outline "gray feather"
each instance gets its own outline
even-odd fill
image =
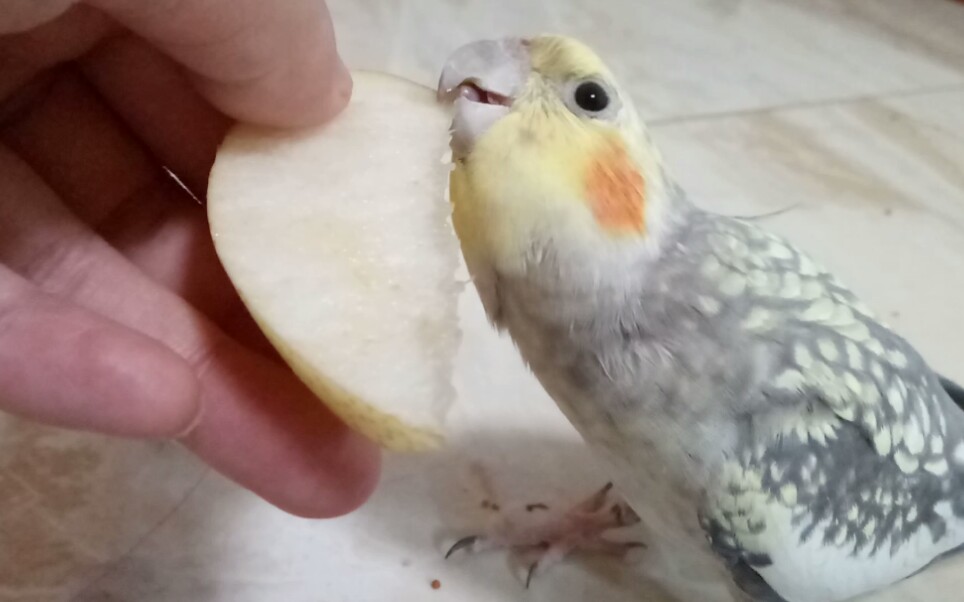
[[[683,549],[703,532],[705,554],[714,556],[753,601],[839,600],[850,586],[871,589],[905,578],[912,570],[882,575],[887,563],[903,557],[909,566],[924,566],[964,539],[964,390],[933,372],[907,341],[877,321],[850,290],[787,242],[743,222],[699,211],[681,203],[673,227],[664,234],[657,249],[647,248],[604,271],[582,266],[550,247],[539,249],[525,276],[498,275],[499,325],[508,329],[527,363],[573,424],[622,478],[616,479],[634,506],[666,508],[660,524],[669,545]],[[775,553],[812,544],[855,560],[859,572],[841,576],[806,554],[779,561]],[[825,571],[826,589],[795,572]],[[781,529],[792,529],[796,540],[784,540]]]

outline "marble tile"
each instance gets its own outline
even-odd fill
[[[331,6],[344,55],[353,67],[386,70],[434,86],[442,62],[450,51],[465,42],[484,37],[552,32],[579,36],[597,48],[623,78],[647,117],[663,117],[750,110],[759,108],[952,85],[964,82],[964,37],[955,34],[964,28],[964,7],[949,4],[947,0],[818,2],[780,0],[650,0],[643,2],[604,0],[594,2],[535,0],[491,0],[483,3],[460,0],[429,0],[421,2],[333,0]]]
[[[795,240],[836,271],[944,372],[964,381],[964,324],[958,315],[964,296],[955,279],[964,264],[964,55],[964,6],[941,0],[778,0],[520,1],[512,2],[331,0],[340,42],[352,66],[388,70],[433,85],[441,59],[455,46],[478,37],[556,30],[586,38],[629,76],[671,170],[699,204],[730,214],[753,214],[795,206],[765,223]],[[385,600],[615,602],[665,599],[646,576],[673,568],[656,556],[622,565],[585,559],[563,564],[525,590],[502,554],[442,561],[445,543],[494,519],[484,499],[509,508],[510,502],[549,501],[559,509],[605,482],[580,440],[519,361],[510,343],[491,332],[471,291],[462,299],[464,339],[456,375],[460,401],[453,415],[452,447],[441,454],[388,458],[382,486],[360,512],[334,521],[308,521],[288,516],[209,471],[177,445],[128,442],[37,427],[9,418],[0,418],[0,601],[55,602],[262,602],[381,602]],[[964,560],[957,558],[864,602],[928,601],[953,598],[964,586]]]
[[[962,20],[964,16],[960,0],[889,0],[884,2],[869,0],[842,2],[835,0],[813,0],[807,3],[807,11],[819,18],[839,20],[848,26],[865,31],[872,36],[889,40],[897,46],[929,57],[933,60],[950,68],[959,70],[964,64],[964,46],[961,39]],[[800,4],[792,0],[777,0],[794,4]]]
[[[130,442],[36,426],[8,417],[0,417],[0,601],[25,599],[60,600],[74,594],[119,557],[123,556],[174,509],[178,503],[195,485],[207,470],[182,449],[172,444]]]

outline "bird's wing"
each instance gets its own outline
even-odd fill
[[[741,237],[748,249],[760,241],[778,248],[777,260],[756,261],[744,275],[749,284],[743,324],[773,353],[773,374],[760,390],[755,409],[742,419],[739,449],[725,463],[718,483],[709,489],[701,520],[714,548],[734,567],[734,577],[759,590],[758,598],[802,602],[826,602],[844,599],[901,580],[964,542],[964,390],[933,372],[909,343],[875,320],[850,291],[781,238],[754,232],[748,226],[729,224],[722,245],[737,248]],[[732,272],[741,269],[734,256],[723,253],[720,262]],[[751,581],[758,575],[765,587]]]

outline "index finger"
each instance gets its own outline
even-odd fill
[[[345,107],[351,95],[352,80],[338,54],[330,15],[324,0],[285,0],[281,3],[257,0],[159,0],[152,2],[137,0],[89,0],[89,4],[101,9],[185,67],[201,93],[215,106],[230,116],[240,120],[286,127],[324,123]]]

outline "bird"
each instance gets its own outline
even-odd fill
[[[673,178],[625,86],[587,44],[567,36],[548,34],[472,41],[455,50],[444,64],[438,83],[437,98],[452,105],[450,193],[452,221],[471,280],[491,325],[511,338],[522,360],[604,467],[621,498],[611,503],[609,486],[536,535],[525,531],[472,534],[450,550],[541,543],[547,560],[600,542],[603,529],[640,519],[649,549],[664,551],[685,567],[660,584],[680,600],[694,600],[693,583],[720,584],[720,600],[747,602],[839,602],[889,587],[964,549],[964,388],[934,370],[909,342],[882,321],[852,290],[795,244],[752,221],[702,210]]]

